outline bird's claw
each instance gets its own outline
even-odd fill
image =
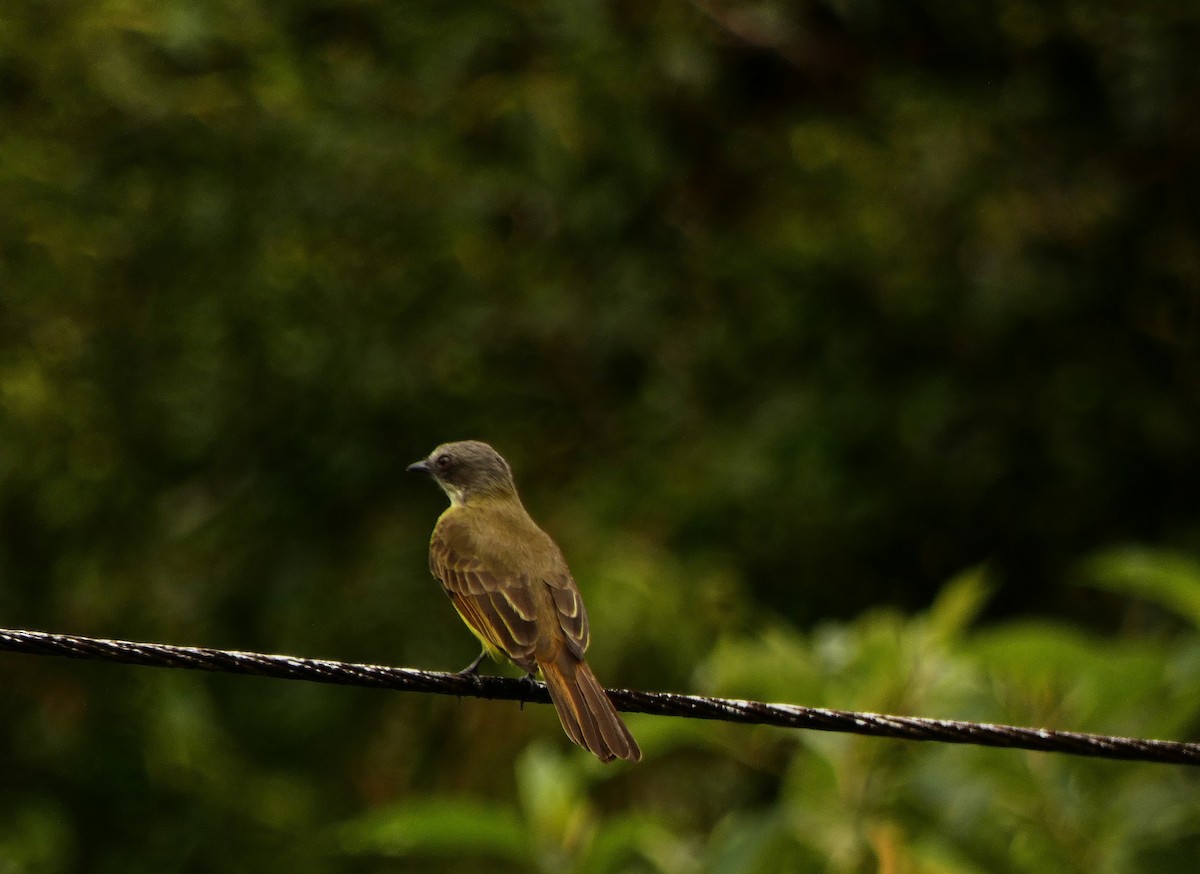
[[[483,684],[478,672],[480,664],[487,652],[481,652],[470,664],[456,673],[456,676],[466,679],[467,678],[471,679],[477,687]]]
[[[519,699],[519,708],[522,712],[526,701],[525,694],[527,692],[531,693],[538,688],[539,685],[533,672],[528,672],[520,681],[522,685],[522,693]]]

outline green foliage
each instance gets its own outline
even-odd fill
[[[337,835],[338,850],[351,854],[370,853],[404,856],[420,854],[445,855],[460,859],[478,854],[491,860],[526,859],[524,830],[510,809],[503,805],[488,805],[457,799],[435,797],[422,801],[417,800],[377,811],[339,828]]]
[[[699,730],[686,719],[633,722],[650,755],[643,767],[614,769],[534,744],[515,761],[512,806],[482,804],[467,797],[406,802],[395,809],[369,813],[343,828],[342,850],[355,856],[374,852],[415,861],[452,850],[459,861],[480,855],[488,866],[517,863],[518,870],[763,872],[775,870],[1036,871],[1190,871],[1200,844],[1198,776],[1165,766],[1113,763],[1064,756],[718,725]],[[1195,636],[1178,637],[1153,647],[1140,641],[1102,641],[1047,623],[1015,622],[980,631],[969,623],[985,588],[976,572],[948,586],[929,610],[918,616],[878,615],[802,635],[784,628],[724,643],[700,667],[703,691],[818,704],[833,702],[858,709],[1056,726],[1138,736],[1176,737],[1200,723],[1200,667]],[[604,812],[614,782],[627,785],[623,808]]]
[[[1200,627],[1200,562],[1190,555],[1134,548],[1109,550],[1096,556],[1086,564],[1083,570],[1083,577],[1088,584],[1154,603],[1171,612],[1194,627]]]
[[[529,509],[562,544],[589,603],[597,674],[610,684],[1192,739],[1198,724],[1200,544],[1197,359],[1197,10],[1188,4],[895,3],[491,3],[19,0],[0,13],[0,624],[431,667],[461,667],[475,647],[425,572],[425,542],[442,497],[402,469],[443,439],[487,438],[512,460]],[[549,710],[5,656],[0,691],[0,871],[386,870],[773,871],[1181,870],[1197,853],[1195,778],[1181,770],[636,717],[630,723],[649,755],[639,768],[603,768],[567,747]]]

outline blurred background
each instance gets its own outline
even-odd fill
[[[592,612],[592,665],[607,684],[1172,739],[1200,740],[1200,237],[1199,9],[1194,4],[776,0],[434,4],[377,0],[17,0],[0,10],[0,626],[445,669],[462,668],[478,650],[426,569],[426,540],[445,498],[403,468],[446,439],[485,438],[512,461],[527,507],[563,546]],[[775,872],[1193,871],[1200,848],[1200,780],[1184,769],[632,716],[645,762],[605,768],[565,741],[551,709],[0,654],[0,872],[387,871]]]

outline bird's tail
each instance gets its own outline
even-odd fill
[[[636,742],[587,664],[568,650],[562,649],[552,661],[539,665],[563,728],[570,739],[605,762],[618,758],[630,761],[640,761],[642,753]]]

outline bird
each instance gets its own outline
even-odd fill
[[[439,517],[430,538],[429,565],[463,621],[483,646],[480,654],[461,674],[475,676],[482,658],[509,659],[531,678],[541,673],[565,733],[574,742],[607,763],[615,759],[639,762],[643,753],[584,658],[591,634],[581,593],[556,542],[534,522],[520,500],[510,465],[493,447],[481,441],[469,440],[440,444],[428,457],[406,467],[408,471],[429,474],[450,499],[450,506]]]

